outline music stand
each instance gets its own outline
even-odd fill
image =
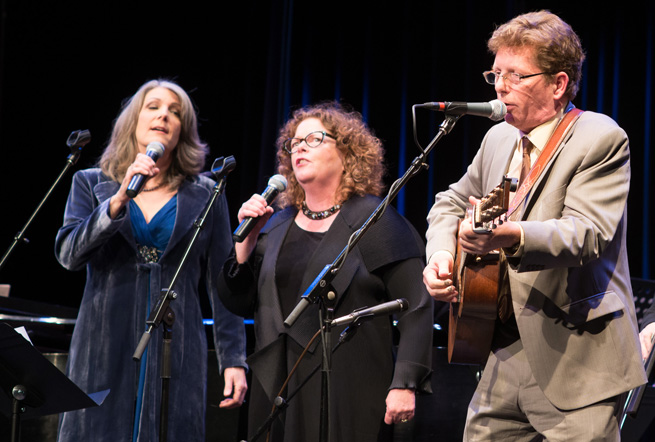
[[[80,409],[99,405],[109,391],[98,393],[99,400],[95,400],[87,395],[50,362],[22,336],[7,324],[0,323],[0,387],[4,394],[0,394],[0,411],[12,419],[11,442],[18,442],[20,438],[20,420],[21,416],[28,418],[42,416]]]

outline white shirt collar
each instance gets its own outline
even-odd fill
[[[564,114],[574,107],[570,102],[567,106],[560,109],[556,115],[551,119],[543,123],[535,128],[527,134],[520,130],[518,131],[519,142],[522,137],[526,136],[534,146],[534,147],[539,154],[543,149],[558,125]]]

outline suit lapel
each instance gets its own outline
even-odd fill
[[[484,192],[481,196],[486,195],[501,183],[502,178],[508,173],[509,168],[512,158],[513,153],[516,147],[516,140],[517,138],[516,129],[512,128],[513,129],[507,132],[496,141],[493,142],[493,146],[489,146],[494,152],[494,156],[492,160],[492,164],[489,170],[488,178],[486,181]]]
[[[208,189],[188,181],[183,181],[179,188],[177,195],[177,207],[175,224],[168,245],[161,258],[162,259],[184,238],[186,234],[190,232],[195,228],[193,224],[198,218],[208,202],[210,197],[210,193]]]
[[[283,318],[279,299],[279,295],[276,283],[276,265],[281,247],[295,214],[294,210],[288,209],[276,214],[265,226],[262,230],[261,234],[265,234],[265,238],[260,241],[265,241],[265,246],[263,252],[263,259],[260,272],[264,277],[260,278],[258,290],[260,297],[258,301],[262,314],[273,316],[273,320],[260,321],[256,321],[256,327],[271,327],[263,331],[258,336],[264,336],[270,339],[260,345],[267,345],[285,331],[283,323],[286,318]],[[271,294],[263,298],[262,294]]]
[[[326,265],[332,264],[346,246],[348,239],[354,230],[350,228],[343,215],[339,213],[336,218],[310,259],[307,266],[303,280],[302,287],[307,288]],[[347,288],[359,264],[356,260],[348,257],[339,270],[337,276],[332,282],[333,287],[340,299]],[[351,250],[350,253],[354,254],[357,250]]]
[[[283,242],[297,212],[293,210],[287,210],[278,214],[261,233],[266,233],[266,248],[262,264],[262,273],[271,276],[260,283],[268,287],[267,292],[271,293],[271,298],[259,301],[266,303],[266,313],[274,316],[275,331],[274,336],[286,333],[304,347],[319,327],[318,318],[318,304],[312,304],[299,317],[291,328],[284,328],[283,321],[287,318],[283,318],[279,301],[279,295],[275,279],[276,265]],[[349,216],[345,210],[336,215],[335,220],[308,262],[300,290],[299,297],[307,290],[326,265],[331,264],[347,244],[348,238],[361,223],[358,216]],[[361,262],[359,251],[356,247],[343,264],[336,277],[332,282],[332,286],[338,297],[337,305],[341,302]]]
[[[309,288],[316,278],[326,266],[332,264],[345,247],[351,234],[361,225],[359,217],[353,217],[351,212],[344,207],[343,211],[336,215],[335,220],[310,259],[304,274],[301,290],[304,291]],[[348,288],[362,261],[358,248],[353,248],[338,271],[337,275],[332,281],[330,286],[337,296],[336,308],[342,303]],[[319,327],[318,315],[320,303],[310,305],[290,328],[286,333],[302,346],[306,345]],[[316,349],[316,342],[311,350]]]
[[[544,167],[544,170],[540,173],[535,182],[523,205],[524,209],[520,217],[521,220],[525,219],[541,193],[541,189],[550,173],[554,163],[568,143],[574,132],[575,126],[567,133],[559,144],[549,160]]]

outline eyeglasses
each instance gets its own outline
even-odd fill
[[[549,75],[552,73],[544,72],[536,73],[534,74],[524,75],[516,73],[509,73],[502,76],[499,72],[491,71],[485,71],[482,75],[487,83],[493,85],[497,83],[499,77],[502,77],[505,81],[510,83],[514,85],[519,85],[522,79],[523,79],[545,74]]]
[[[322,144],[326,136],[335,140],[337,140],[335,136],[331,135],[324,131],[314,131],[309,134],[303,138],[290,138],[285,141],[283,145],[283,149],[289,154],[292,154],[297,152],[300,144],[304,141],[307,147],[313,148],[317,147]]]

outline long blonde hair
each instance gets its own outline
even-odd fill
[[[139,116],[147,93],[158,87],[164,87],[176,94],[181,103],[181,111],[180,115],[181,129],[178,144],[173,152],[171,164],[166,173],[164,180],[170,187],[177,188],[185,177],[199,174],[203,169],[209,150],[206,144],[201,141],[198,132],[196,111],[190,98],[183,88],[170,80],[150,80],[142,85],[137,92],[123,103],[121,111],[115,121],[109,142],[99,161],[99,166],[106,175],[118,182],[122,181],[128,168],[133,162],[138,152],[138,146],[136,138],[136,129]]]

